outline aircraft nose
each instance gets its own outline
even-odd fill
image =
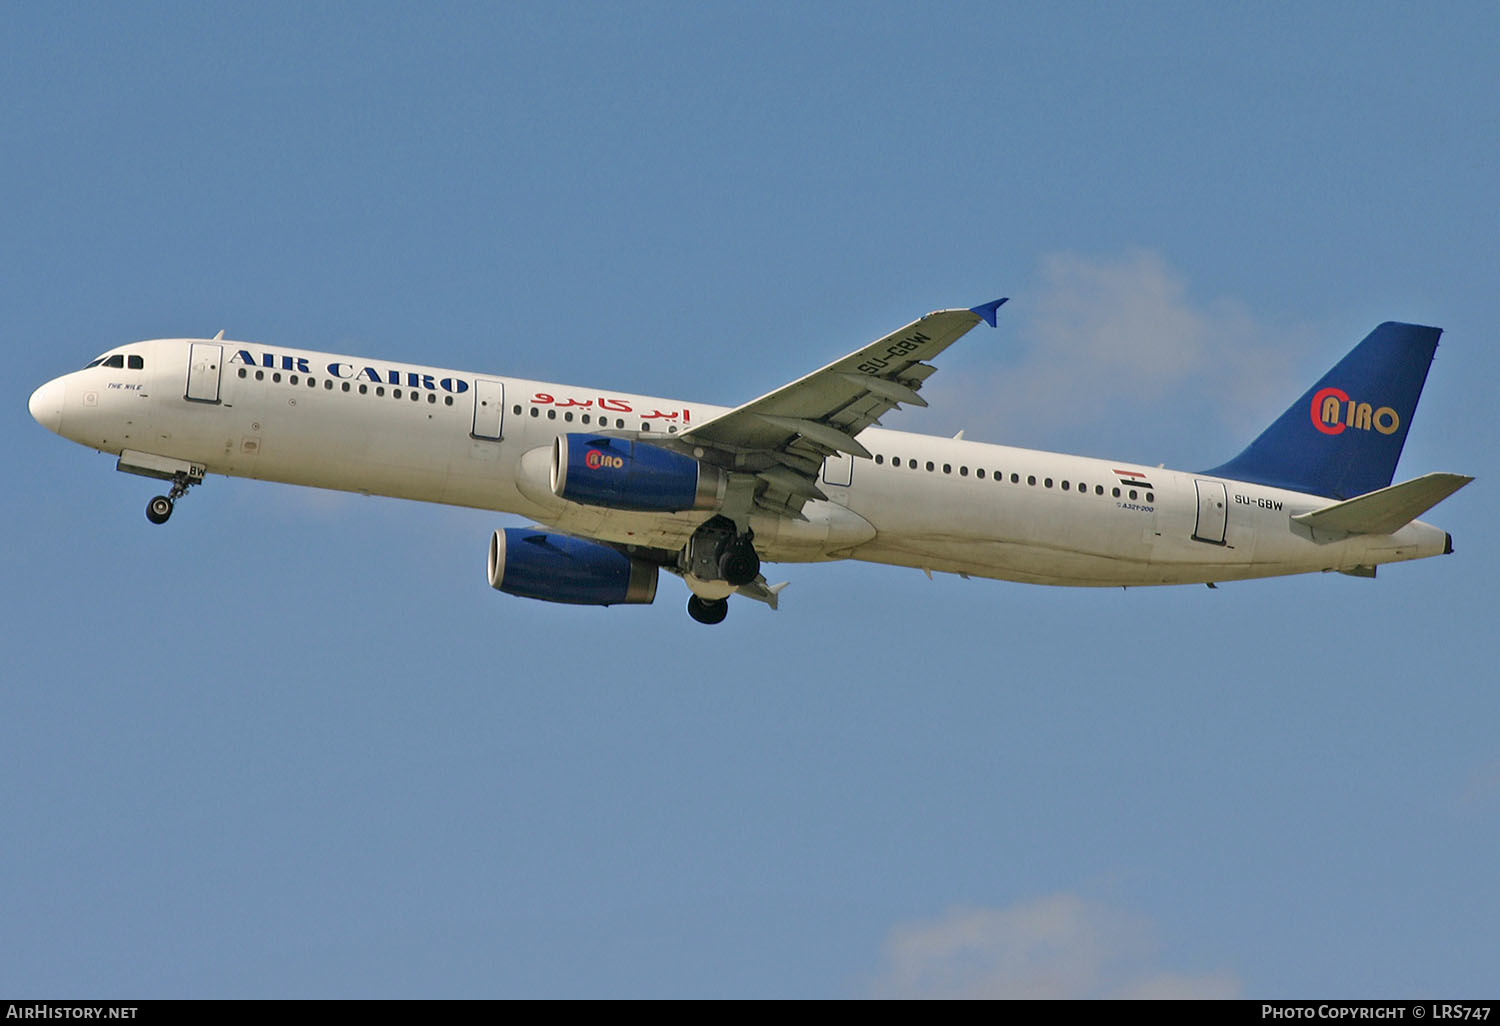
[[[54,379],[41,386],[32,393],[29,402],[29,411],[35,420],[50,431],[55,433],[59,432],[63,406],[64,386],[62,380]]]

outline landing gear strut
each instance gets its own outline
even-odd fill
[[[168,495],[159,495],[152,498],[147,504],[146,517],[153,524],[164,524],[170,517],[175,507],[175,502],[184,496],[191,485],[195,483],[187,474],[178,472],[172,479],[173,483]]]
[[[705,600],[696,595],[691,595],[688,600],[687,609],[690,616],[696,621],[703,624],[712,625],[722,623],[728,614],[728,603],[726,599],[712,600]]]

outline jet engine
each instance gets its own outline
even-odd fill
[[[673,512],[717,509],[722,503],[728,478],[724,471],[681,453],[652,444],[619,437],[575,433],[558,436],[554,442],[550,481],[553,494],[566,500],[614,509],[649,512]]]
[[[488,576],[491,587],[512,595],[552,602],[582,605],[649,604],[655,599],[658,580],[658,567],[596,542],[535,529],[509,528],[494,532],[489,549]]]

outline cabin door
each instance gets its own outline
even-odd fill
[[[1227,498],[1226,487],[1222,482],[1195,480],[1198,504],[1196,524],[1192,539],[1218,545],[1225,545],[1227,522]]]
[[[220,402],[220,378],[222,359],[222,346],[215,343],[196,343],[191,343],[185,399],[192,401],[214,403]]]

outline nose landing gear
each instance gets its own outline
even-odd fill
[[[168,494],[155,496],[148,503],[146,509],[146,517],[153,524],[165,524],[170,517],[175,507],[175,502],[184,496],[189,488],[198,482],[190,478],[188,474],[179,472],[172,478],[173,484]]]

